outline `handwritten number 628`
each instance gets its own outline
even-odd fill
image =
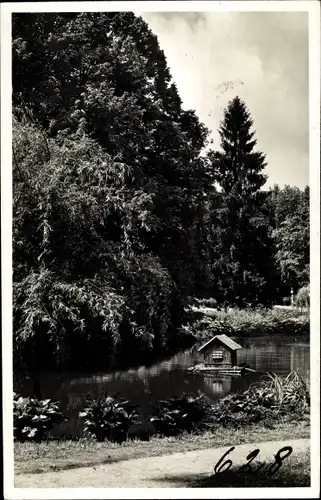
[[[291,454],[293,450],[291,446],[287,446],[282,448],[277,452],[275,456],[275,460],[270,466],[266,474],[270,476],[274,475],[278,471],[282,465],[283,461]],[[232,446],[220,459],[215,466],[214,469],[215,474],[225,472],[229,470],[233,464],[231,458],[223,462],[226,457],[236,448]],[[261,451],[258,449],[254,449],[247,457],[248,463],[244,464],[239,468],[239,472],[244,471],[252,472],[257,472],[263,468],[264,463],[259,466],[257,470],[253,471],[253,470],[250,464],[257,456]],[[285,452],[283,455],[280,453]]]

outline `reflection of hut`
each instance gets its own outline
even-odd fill
[[[231,385],[232,377],[226,376],[228,377],[222,377],[218,378],[219,376],[218,374],[217,376],[214,380],[212,377],[204,377],[204,392],[210,397],[214,397],[218,395],[222,396],[231,392]]]
[[[214,337],[198,349],[198,353],[199,352],[203,353],[204,362],[205,366],[213,366],[217,367],[228,368],[232,366],[236,366],[237,360],[236,351],[242,347],[224,334],[214,336]]]

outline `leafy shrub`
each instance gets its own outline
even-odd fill
[[[310,304],[310,287],[307,285],[299,289],[296,295],[294,300],[295,304],[298,308],[308,308]]]
[[[219,424],[225,426],[232,425],[238,427],[238,426],[260,421],[274,421],[289,416],[300,419],[309,412],[310,402],[309,388],[307,382],[298,375],[297,372],[292,372],[286,377],[281,377],[274,374],[269,374],[259,383],[252,386],[242,394],[238,395],[231,395],[224,398],[216,405],[212,407],[212,423]]]
[[[60,423],[65,419],[58,409],[58,404],[49,399],[43,400],[28,398],[24,398],[14,393],[13,407],[14,425],[14,439],[21,441],[31,440],[40,441],[45,438],[54,425]]]
[[[102,398],[93,398],[87,400],[87,406],[83,411],[79,413],[80,417],[85,419],[84,431],[85,435],[96,438],[100,442],[106,440],[120,443],[126,440],[130,426],[137,422],[138,414],[135,406],[131,405],[128,400],[120,397],[118,401],[115,396],[106,396]]]
[[[191,432],[201,428],[205,425],[210,409],[210,405],[205,402],[204,396],[195,397],[192,395],[184,394],[180,397],[175,397],[168,400],[159,401],[155,409],[155,414],[149,419],[155,428],[157,434],[168,436],[173,436],[185,432]]]

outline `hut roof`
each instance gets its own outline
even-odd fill
[[[199,353],[201,351],[210,345],[213,341],[217,339],[225,345],[230,349],[234,351],[242,348],[242,346],[237,343],[224,334],[220,334],[222,335],[217,335],[201,346],[198,350]]]

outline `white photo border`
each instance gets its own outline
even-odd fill
[[[19,499],[33,499],[134,498],[214,498],[220,499],[228,498],[319,498],[320,489],[320,3],[316,0],[294,1],[187,1],[175,1],[61,2],[41,2],[1,3],[1,198],[2,324],[3,422],[4,468],[4,498],[12,500]],[[282,12],[300,11],[309,13],[309,139],[310,209],[310,234],[311,332],[310,343],[311,391],[311,488],[217,488],[213,489],[165,488],[76,488],[70,489],[14,488],[13,439],[13,409],[12,404],[13,382],[12,357],[12,164],[12,152],[11,148],[12,134],[11,122],[12,112],[11,95],[12,91],[11,76],[11,13],[26,12],[93,12],[116,11],[153,12],[206,11],[229,12],[233,11],[246,12]]]

